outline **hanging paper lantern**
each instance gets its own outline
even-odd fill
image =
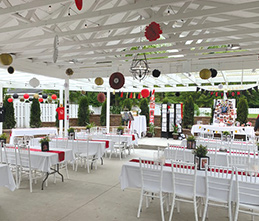
[[[84,96],[86,93],[86,91],[82,90],[81,92]]]
[[[235,96],[235,92],[233,92],[231,94],[233,98]]]
[[[15,93],[14,95],[13,93],[13,98],[16,99],[19,97],[17,93]]]
[[[115,95],[115,90],[113,90],[113,95]]]
[[[36,78],[34,78],[36,77],[32,78],[29,82],[30,85],[35,88],[36,87],[40,85],[40,81]]]
[[[256,91],[257,93],[258,91],[258,86],[255,86],[254,88]]]
[[[14,72],[14,68],[11,66],[9,66],[7,70],[9,74],[13,74]]]
[[[81,10],[83,5],[83,0],[75,0],[75,3],[78,10]]]
[[[52,94],[51,98],[54,100],[58,99],[57,98],[57,95],[56,94]]]
[[[123,87],[124,83],[125,83],[125,79],[122,73],[118,72],[113,73],[110,77],[109,80],[109,82],[110,86],[114,89],[121,89],[119,88]]]
[[[150,41],[154,41],[158,39],[159,37],[160,39],[160,34],[162,34],[162,31],[159,24],[155,22],[151,22],[147,27],[146,25],[145,32],[145,37]]]
[[[223,84],[219,84],[218,87],[219,89],[223,89]]]
[[[240,96],[240,91],[237,91],[237,95]]]
[[[227,92],[226,94],[228,98],[229,94],[229,93]]]
[[[216,70],[212,68],[210,69],[211,73],[211,77],[214,78],[217,76],[217,70]]]
[[[104,102],[106,98],[104,93],[99,93],[97,96],[97,100],[101,103],[103,103]]]
[[[149,96],[149,90],[147,89],[142,89],[141,94],[143,98],[145,98]]]
[[[47,99],[48,95],[47,97],[47,94],[43,94],[42,97],[43,99]]]
[[[159,70],[155,69],[152,71],[152,76],[156,78],[158,78],[160,76],[161,72]]]
[[[208,69],[202,69],[199,74],[200,78],[206,80],[210,78],[211,76],[211,71]]]
[[[103,85],[104,81],[101,77],[97,77],[95,80],[95,84],[98,85],[98,86]]]
[[[39,94],[35,93],[34,96],[35,99],[38,99],[39,98]]]
[[[8,98],[7,100],[9,103],[13,102],[13,99],[12,98]]]
[[[29,94],[24,94],[23,98],[24,96],[24,99],[28,99],[29,98]]]
[[[0,60],[3,65],[10,65],[13,61],[13,59],[11,55],[6,53],[4,53],[0,55]]]
[[[41,104],[43,102],[43,98],[39,98],[38,100]]]
[[[131,98],[132,100],[133,96],[132,92],[131,91],[129,98]]]
[[[176,92],[175,94],[177,98],[178,97],[180,96],[180,92]]]
[[[33,97],[32,99],[30,96],[29,101],[33,101]]]
[[[224,93],[221,93],[221,97],[225,96],[224,95]]]
[[[66,70],[66,74],[69,76],[72,76],[74,72],[73,71],[71,68],[69,68]]]
[[[24,98],[20,98],[20,102],[24,102]]]

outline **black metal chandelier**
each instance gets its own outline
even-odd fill
[[[130,67],[130,71],[132,74],[134,79],[136,79],[140,81],[146,78],[146,76],[150,73],[150,69],[147,61],[145,53],[141,54],[143,55],[137,54],[135,55],[133,59]],[[143,56],[141,59],[140,56]]]

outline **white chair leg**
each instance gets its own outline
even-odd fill
[[[140,217],[140,213],[142,208],[143,194],[143,190],[141,190],[140,200],[139,205],[137,216],[139,218]]]
[[[164,213],[163,200],[163,196],[161,192],[160,195],[160,201],[161,215],[162,221],[166,220],[164,218]]]
[[[198,217],[197,206],[197,202],[195,198],[193,203],[194,205],[195,221],[198,221]]]
[[[207,213],[208,215],[207,211],[208,207],[208,200],[206,199],[203,213],[202,221],[206,221],[205,220],[207,217]]]
[[[170,214],[169,219],[169,221],[171,221],[173,216],[175,201],[175,195],[173,192],[172,196],[173,194],[172,198],[172,202]]]
[[[67,162],[65,162],[65,167],[67,179],[69,179],[68,169]]]

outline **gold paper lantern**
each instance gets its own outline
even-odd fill
[[[202,69],[199,74],[201,79],[207,80],[208,79],[211,77],[211,71],[208,69]]]
[[[13,61],[13,59],[11,55],[6,53],[4,53],[0,55],[0,60],[3,65],[10,65]]]
[[[86,93],[86,91],[82,90],[81,92],[84,96]]]
[[[101,77],[97,77],[95,80],[95,84],[98,85],[102,85],[104,82],[102,78]]]
[[[73,71],[71,68],[69,68],[66,70],[66,74],[69,76],[72,76],[74,72]]]
[[[35,99],[38,99],[39,98],[39,94],[35,93],[34,96]]]

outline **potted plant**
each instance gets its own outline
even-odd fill
[[[191,135],[192,136],[188,136],[187,139],[187,149],[195,149],[196,147],[196,138],[195,137]]]
[[[154,130],[155,132],[155,126],[153,124],[149,124],[149,130],[147,132],[147,137],[153,137],[155,134]]]
[[[68,130],[68,138],[74,140],[75,138],[75,129],[72,127],[71,126]]]
[[[117,132],[122,135],[124,131],[124,127],[123,126],[119,126],[117,129]]]
[[[0,135],[0,139],[1,143],[4,142],[2,143],[6,143],[7,137],[8,136],[4,133]],[[2,146],[3,148],[3,145]]]
[[[178,125],[176,124],[177,125],[173,125],[173,129],[174,127],[173,131],[172,136],[173,134],[173,139],[176,139],[177,141],[178,137]]]
[[[86,129],[89,130],[93,127],[95,127],[95,123],[93,121],[92,123],[88,123],[86,126]]]
[[[41,150],[44,151],[49,151],[49,142],[50,140],[48,136],[45,137],[39,140],[39,143],[41,143]]]
[[[200,170],[205,170],[205,165],[208,164],[209,166],[209,162],[210,158],[207,155],[208,149],[207,151],[207,146],[200,145],[193,151],[194,157],[194,163],[198,164],[197,165],[197,168]]]

